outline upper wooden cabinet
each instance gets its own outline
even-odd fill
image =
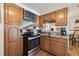
[[[52,12],[51,14],[50,12],[50,20],[51,22],[55,22],[56,20],[56,12]]]
[[[19,8],[19,20],[16,20],[20,23],[22,23],[22,22],[24,18],[24,9],[20,7]]]
[[[42,27],[44,22],[46,21],[44,20],[46,20],[52,23],[54,22],[56,25],[57,26],[66,26],[67,24],[67,8],[65,8],[52,12],[39,16],[39,26]]]
[[[55,12],[50,12],[52,13],[45,14],[44,17],[44,21],[47,20],[47,21],[52,23],[55,22],[56,18],[56,16]]]
[[[62,9],[58,10],[56,12],[56,25],[59,26],[66,26],[67,24],[67,8]]]
[[[37,17],[39,18],[39,27],[42,27],[44,23],[44,17],[42,16]]]
[[[20,23],[23,19],[23,9],[16,5],[11,3],[12,4],[8,3],[5,3],[4,5],[5,13],[4,11],[5,15],[4,13],[5,17],[5,23]]]
[[[39,27],[42,27],[46,20],[47,21],[52,23],[56,21],[56,13],[54,12],[53,12],[39,16],[38,20],[39,18]]]

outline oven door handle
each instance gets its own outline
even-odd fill
[[[38,36],[34,37],[28,38],[28,40],[34,40],[32,39],[40,38],[40,36]]]

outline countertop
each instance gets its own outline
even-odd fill
[[[63,36],[63,35],[54,34],[50,34],[49,36],[49,34],[41,33],[42,36],[48,36],[52,37],[63,38],[68,39],[70,37],[67,35]]]

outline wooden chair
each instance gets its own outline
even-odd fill
[[[73,45],[74,41],[73,43],[74,34],[70,34],[69,37],[70,42],[71,40],[71,45]]]
[[[79,41],[79,30],[74,30],[74,33],[72,39],[72,45],[74,45],[77,38]]]

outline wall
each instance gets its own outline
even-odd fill
[[[79,23],[75,23],[76,19],[79,18],[79,6],[78,8],[77,4],[69,4],[68,7],[68,12],[69,24],[69,29],[72,30],[73,30],[73,27],[79,27]]]
[[[3,11],[3,5],[4,4],[0,3],[0,15],[1,13],[0,20],[0,56],[3,56],[4,54],[4,24],[3,17],[4,19],[3,14],[4,14]]]
[[[77,17],[78,19],[79,15],[79,6],[78,8],[77,3],[71,3],[73,4],[68,4],[68,22],[69,34],[72,34],[73,32],[74,27],[79,27],[79,23],[75,23]],[[68,50],[69,48],[69,44],[68,45]],[[69,42],[69,40],[67,41]],[[68,51],[69,53],[69,50]]]

